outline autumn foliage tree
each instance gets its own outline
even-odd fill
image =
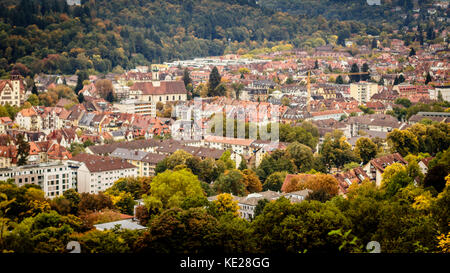
[[[255,172],[249,169],[246,169],[242,171],[243,176],[243,180],[242,181],[245,186],[246,190],[246,193],[261,192],[262,190],[262,185],[258,177]]]

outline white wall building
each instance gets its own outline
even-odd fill
[[[20,187],[29,184],[39,185],[44,192],[46,197],[51,198],[62,195],[65,190],[77,187],[73,182],[73,174],[72,170],[67,163],[44,163],[46,164],[28,165],[10,168],[0,169],[0,181],[5,181],[11,178],[14,179],[16,185]]]
[[[126,177],[137,177],[138,173],[138,168],[135,166],[122,159],[86,154],[80,154],[72,158],[72,161],[76,161],[81,163],[77,171],[77,188],[80,193],[86,192],[89,193],[96,194],[107,189],[113,185],[118,179]]]
[[[351,83],[350,86],[350,96],[356,100],[357,100],[359,104],[362,104],[368,102],[374,94],[378,93],[378,86],[376,83],[364,82],[361,82],[357,83]]]

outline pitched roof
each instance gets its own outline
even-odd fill
[[[22,116],[26,117],[30,117],[36,115],[37,115],[37,113],[33,107],[25,109],[23,109],[19,112]]]
[[[132,150],[121,148],[117,148],[111,153],[111,157],[117,157],[123,159],[130,160],[141,161],[147,154],[146,152],[137,150]]]
[[[340,189],[341,189],[341,192],[346,193],[350,185],[354,183],[360,183],[366,179],[371,179],[363,169],[362,167],[358,167],[348,171],[335,174],[334,177],[338,180]]]
[[[205,136],[205,142],[211,142],[227,144],[236,145],[246,146],[250,146],[254,141],[253,139],[231,138],[218,136]]]
[[[117,221],[106,223],[94,225],[95,228],[99,230],[103,230],[112,229],[117,225],[119,225],[121,229],[137,230],[146,229],[146,227],[138,224],[134,222],[127,220],[119,220],[121,221]]]
[[[109,157],[104,156],[100,156],[88,154],[82,153],[84,154],[79,154],[71,158],[74,161],[83,162],[86,166],[90,172],[101,172],[115,170],[125,169],[136,168],[135,166],[127,162],[126,160]]]
[[[407,162],[399,153],[395,153],[376,158],[371,160],[370,163],[372,165],[376,168],[383,172],[386,167],[395,163],[399,163],[405,165],[407,164]]]
[[[145,162],[156,165],[158,163],[163,160],[167,157],[167,155],[161,154],[151,153],[147,153],[145,157],[141,160],[144,162]]]
[[[155,95],[178,94],[185,94],[188,92],[187,91],[183,82],[184,81],[160,81],[159,86],[153,82],[137,82],[129,89],[132,90],[140,90],[142,91],[144,95]]]

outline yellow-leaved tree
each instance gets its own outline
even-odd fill
[[[213,201],[216,207],[218,212],[221,214],[231,213],[235,216],[239,216],[239,209],[238,202],[234,200],[234,199],[232,195],[227,193],[223,193],[223,194],[218,195],[216,200]]]

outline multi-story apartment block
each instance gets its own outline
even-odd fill
[[[111,157],[119,158],[126,160],[131,164],[137,167],[137,176],[151,176],[155,174],[155,170],[157,163],[163,160],[167,155],[163,154],[151,153],[143,151],[137,150],[131,150],[123,148],[118,148],[111,153]]]
[[[362,104],[368,102],[372,96],[378,92],[378,85],[375,83],[364,82],[361,82],[357,83],[351,83],[350,86],[350,96],[356,100],[357,100],[359,104]]]
[[[110,157],[100,156],[89,154],[78,154],[70,160],[81,163],[77,171],[77,190],[81,193],[85,192],[95,194],[104,191],[113,185],[118,179],[128,177],[136,177],[138,174],[138,168],[125,160]]]
[[[157,102],[136,100],[132,100],[125,100],[120,103],[113,104],[116,109],[117,110],[113,110],[114,113],[121,113],[140,114],[146,116],[156,117],[156,103]]]
[[[0,80],[0,105],[4,105],[8,104],[14,106],[20,106],[25,100],[25,87],[21,78],[20,75],[11,75],[11,79],[7,80]]]
[[[77,187],[73,182],[73,177],[74,173],[67,163],[42,163],[44,164],[29,165],[0,169],[0,180],[4,181],[12,178],[17,186],[23,186],[27,184],[32,184],[39,185],[44,192],[46,197],[51,198],[62,195],[65,190]]]
[[[16,117],[15,120],[18,124],[21,129],[35,131],[37,131],[43,129],[41,116],[40,116],[34,107],[24,109],[19,112]]]

